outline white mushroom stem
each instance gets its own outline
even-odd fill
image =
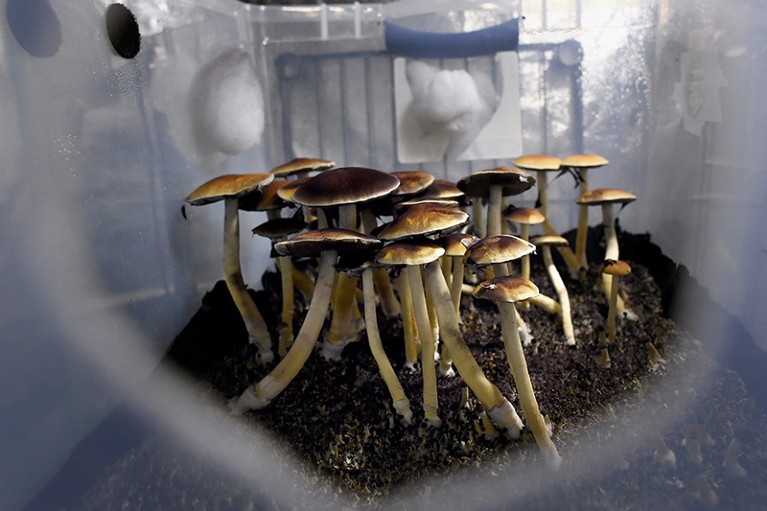
[[[461,257],[455,256],[448,257],[452,262],[452,275],[450,285],[450,291],[453,305],[460,324],[461,321],[460,306],[462,291],[464,280],[464,265]]]
[[[483,239],[486,235],[485,223],[483,222],[483,218],[484,210],[481,198],[475,198],[472,204],[472,217],[473,221],[474,229],[476,236]]]
[[[489,195],[487,217],[487,229],[486,234],[488,237],[502,234],[502,217],[503,189],[502,185],[492,185],[489,190]]]
[[[448,284],[449,288],[451,286],[452,278],[452,258],[445,255],[440,258],[440,263],[443,274],[443,276]]]
[[[612,276],[608,275],[611,279],[611,285],[609,297],[609,308],[607,321],[608,339],[611,343],[616,341],[616,318],[618,310],[618,298],[619,276]]]
[[[249,387],[237,398],[230,403],[230,408],[233,413],[240,414],[250,409],[259,409],[264,407],[285,388],[295,377],[303,366],[310,355],[323,326],[332,294],[335,273],[334,265],[336,260],[337,252],[332,250],[321,253],[317,280],[314,293],[303,323],[293,344],[286,355],[273,370],[256,384]]]
[[[362,273],[362,281],[364,297],[364,312],[367,335],[371,352],[378,366],[381,376],[390,392],[395,410],[399,413],[406,424],[412,424],[412,413],[409,402],[386,354],[383,347],[377,323],[374,281],[372,271],[368,269]]]
[[[433,301],[431,296],[426,291],[426,298],[427,310],[431,327],[432,333],[432,337],[435,342],[435,351],[434,356],[435,360],[439,360],[439,342],[440,338],[439,325]],[[423,271],[422,276],[423,278]],[[444,279],[444,273],[443,276]]]
[[[605,259],[619,260],[619,248],[617,236],[615,229],[615,224],[613,212],[613,207],[612,203],[605,203],[601,205],[603,218],[605,245]]]
[[[562,312],[562,309],[559,303],[555,300],[547,296],[541,294],[518,303],[529,304],[535,305],[537,307],[550,314],[560,316]]]
[[[333,299],[331,325],[322,346],[322,356],[328,360],[338,361],[345,346],[349,343],[357,340],[362,326],[354,319],[359,316],[359,312],[355,294],[357,287],[358,279],[341,272],[336,278],[335,288]],[[356,208],[354,204],[339,205],[339,227],[357,231]]]
[[[224,201],[225,205],[224,226],[224,267],[225,281],[235,304],[243,319],[250,341],[258,346],[258,359],[260,363],[267,364],[273,360],[270,335],[266,324],[246,288],[241,271],[240,258],[239,211],[237,198],[226,198]]]
[[[281,358],[287,353],[287,349],[292,345],[293,339],[294,292],[293,273],[292,259],[288,256],[279,256],[277,260],[280,270],[282,289],[282,316],[283,328],[279,336],[278,353]]]
[[[545,244],[542,248],[542,255],[547,273],[556,293],[560,307],[560,312],[566,345],[574,345],[575,341],[569,294],[561,277],[554,263],[550,247]]]
[[[507,357],[518,394],[521,407],[529,427],[532,432],[537,443],[547,462],[556,469],[561,463],[561,459],[548,433],[545,422],[538,406],[534,393],[516,323],[513,303],[501,302],[499,306],[502,326],[502,335]]]
[[[406,272],[401,272],[395,281],[400,299],[402,320],[403,324],[403,334],[405,346],[405,366],[410,369],[414,369],[418,359],[419,344],[420,342],[416,325],[413,305],[413,301],[408,278]]]
[[[515,316],[515,320],[518,326],[519,335],[520,335],[524,346],[529,346],[534,338],[530,332],[529,328],[517,309],[516,306],[513,310]],[[508,264],[494,264],[487,268],[489,276],[494,277],[506,276],[511,274],[508,270]],[[550,304],[544,304],[542,301],[535,303],[545,309],[551,308]]]
[[[437,427],[441,426],[441,420],[438,415],[438,405],[436,371],[434,359],[436,345],[429,319],[426,297],[421,277],[420,266],[407,266],[404,270],[407,274],[412,296],[416,322],[421,342],[421,359],[423,380],[424,406],[425,419],[430,426]]]
[[[560,247],[556,247],[565,262],[571,275],[577,275],[579,265],[575,254],[569,246],[564,246]],[[547,217],[542,224],[545,233],[549,235],[560,236],[556,229],[551,224]]]
[[[500,427],[506,430],[507,435],[512,438],[519,438],[523,423],[507,399],[503,397],[497,387],[489,381],[474,358],[464,340],[460,331],[456,315],[451,303],[449,290],[437,262],[430,262],[425,267],[425,273],[427,285],[430,293],[434,300],[440,325],[440,330],[443,339],[453,357],[453,361],[460,376],[467,384],[478,399],[486,408],[491,419]]]
[[[377,295],[380,299],[381,308],[386,317],[391,318],[400,314],[400,305],[396,297],[390,280],[387,271],[380,268],[373,269],[374,282]],[[364,227],[363,232],[368,235],[377,225],[377,221],[372,211],[368,208],[363,208],[361,212]]]
[[[529,280],[530,278],[530,257],[528,253],[521,258],[521,276]],[[527,224],[523,223],[520,226],[520,236],[525,242],[529,241],[529,229]]]
[[[586,256],[586,251],[588,231],[588,205],[579,205],[579,218],[576,236],[576,259],[579,267],[584,269],[588,267],[588,262]],[[586,194],[589,190],[588,179],[588,169],[583,167],[580,171],[581,180],[579,186],[580,195]]]
[[[610,203],[606,203],[601,206],[603,218],[605,245],[605,259],[615,260],[619,260],[619,247],[618,240],[615,228],[615,221],[613,211],[613,205]],[[617,314],[624,315],[629,319],[636,319],[636,316],[633,312],[626,310],[624,302],[619,295],[616,300]],[[612,287],[612,275],[602,273],[604,294],[609,300]]]
[[[536,184],[538,188],[540,205],[539,210],[544,216],[548,217],[548,196],[547,189],[546,172],[541,170],[536,170]]]

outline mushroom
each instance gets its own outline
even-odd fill
[[[197,188],[186,197],[186,202],[193,206],[203,205],[223,200],[225,205],[224,220],[224,264],[225,282],[245,324],[251,342],[258,346],[258,363],[267,364],[273,360],[273,354],[271,350],[271,338],[266,324],[246,288],[242,274],[239,254],[240,250],[239,227],[239,197],[245,194],[268,184],[273,180],[273,175],[264,173],[252,174],[228,174],[211,179]]]
[[[472,355],[462,336],[455,311],[451,303],[450,292],[437,261],[433,261],[425,265],[424,272],[428,290],[432,297],[437,311],[442,338],[449,350],[456,368],[460,376],[467,384],[485,408],[489,416],[497,426],[505,430],[507,436],[511,438],[518,438],[523,425],[521,420],[509,401],[504,397],[496,386],[489,381]]]
[[[496,301],[500,312],[503,338],[507,357],[519,397],[521,407],[528,425],[531,430],[538,445],[546,460],[551,466],[558,467],[561,463],[561,459],[551,439],[543,417],[540,411],[535,397],[515,319],[514,302],[528,299],[538,294],[540,290],[530,281],[524,277],[500,276],[485,281],[479,284],[473,294],[478,298]]]
[[[465,266],[464,265],[463,259],[468,247],[479,241],[479,238],[471,234],[458,232],[448,235],[442,238],[445,249],[445,253],[444,257],[451,262],[451,268],[450,289],[452,301],[460,323],[460,301],[463,287]]]
[[[284,178],[294,177],[297,180],[302,181],[308,179],[313,172],[323,172],[336,166],[335,162],[318,158],[298,157],[289,161],[274,168],[269,172],[275,175],[275,177]],[[302,207],[305,222],[310,223],[311,212],[311,208]]]
[[[477,172],[461,179],[456,183],[457,187],[465,192],[469,197],[482,198],[488,198],[488,203],[486,236],[494,236],[502,233],[502,197],[520,194],[532,187],[536,182],[534,178],[518,170],[504,168],[502,169],[494,169]]]
[[[483,405],[488,410],[488,414],[497,425],[506,430],[508,436],[518,438],[523,423],[508,401],[486,377],[472,355],[462,336],[448,286],[445,280],[438,258],[424,264],[424,273],[428,292],[435,309],[441,336],[452,358],[459,375],[466,382]],[[409,208],[379,232],[379,237],[383,239],[398,239],[442,234],[452,231],[466,224],[468,216],[465,212],[442,206],[422,205]],[[420,272],[415,272],[411,281],[414,303],[419,300]],[[425,363],[431,353],[426,352],[425,338],[422,334],[422,359],[424,367],[434,365]],[[422,318],[419,330],[426,327],[423,312],[416,316]],[[416,270],[407,270],[412,273]]]
[[[560,171],[562,162],[559,158],[553,156],[538,154],[523,155],[512,162],[517,167],[526,171],[535,171],[538,188],[538,196],[539,208],[544,217],[543,228],[546,234],[559,236],[559,234],[549,221],[548,200],[547,184],[545,175],[547,172]],[[560,253],[568,267],[571,273],[576,273],[578,266],[577,257],[568,244],[558,248]]]
[[[627,275],[631,272],[631,268],[629,264],[623,261],[606,259],[603,265],[603,273],[611,276],[611,285],[609,299],[609,307],[607,323],[608,337],[609,342],[614,342],[616,337],[616,318],[618,307],[617,303],[619,282],[620,277]]]
[[[578,174],[579,188],[579,194],[582,195],[589,191],[588,176],[589,169],[598,168],[609,164],[608,160],[596,154],[576,154],[566,157],[562,162],[562,166],[568,168],[572,169]],[[588,209],[585,205],[581,205],[579,209],[579,219],[576,237],[576,248],[575,252],[576,258],[580,267],[584,268],[588,268],[588,262],[586,256],[586,250],[588,231]]]
[[[518,208],[511,205],[504,211],[503,215],[506,220],[520,225],[520,238],[525,241],[529,241],[529,226],[543,223],[545,219],[543,212],[533,208]],[[521,276],[528,279],[530,278],[530,264],[529,255],[524,255],[521,260]]]
[[[424,242],[418,243],[408,243],[400,242],[391,244],[382,248],[376,255],[376,263],[381,264],[402,267],[405,273],[411,293],[415,319],[421,343],[421,357],[423,381],[423,395],[425,420],[431,427],[438,427],[442,424],[438,414],[438,406],[435,361],[436,341],[430,323],[420,269],[423,264],[437,259],[444,253],[444,249],[435,242]]]
[[[289,182],[283,179],[274,179],[271,183],[258,190],[249,193],[240,198],[239,205],[240,210],[247,211],[265,211],[268,220],[252,231],[254,235],[258,234],[269,238],[273,244],[304,228],[306,224],[302,221],[294,221],[290,219],[281,219],[281,210],[294,206],[280,197],[277,192]],[[279,331],[278,355],[283,356],[287,347],[293,342],[293,329],[292,322],[294,301],[294,275],[299,272],[293,265],[290,258],[280,257],[276,261],[280,272],[283,302],[282,321]],[[298,280],[303,284],[299,276]]]
[[[548,217],[548,198],[546,177],[545,173],[560,170],[561,162],[559,158],[552,156],[540,154],[527,154],[519,157],[513,161],[513,165],[520,169],[527,171],[536,171],[536,183],[538,186],[538,197],[540,204],[540,211],[544,217]]]
[[[366,233],[372,232],[377,226],[376,216],[393,216],[394,205],[403,199],[421,192],[427,188],[434,180],[434,175],[424,171],[400,171],[389,173],[399,179],[399,185],[390,194],[372,202],[370,207],[363,208],[361,212]],[[400,314],[400,305],[394,293],[387,273],[378,267],[374,271],[373,276],[382,311],[388,317],[393,317]]]
[[[375,238],[347,229],[328,228],[307,232],[275,244],[275,250],[278,254],[298,257],[319,255],[320,260],[314,294],[301,327],[293,344],[286,355],[271,372],[265,376],[256,384],[250,386],[230,402],[230,408],[233,413],[241,414],[247,410],[263,408],[293,380],[303,366],[310,355],[323,326],[330,302],[336,272],[334,267],[338,253],[362,248],[372,250],[380,246],[381,242]]]
[[[548,276],[557,295],[559,307],[559,314],[561,318],[565,339],[566,345],[575,345],[574,331],[572,321],[569,294],[559,273],[553,261],[551,251],[551,247],[567,245],[567,240],[560,236],[545,235],[532,238],[531,241],[535,246],[541,248],[543,260]]]
[[[351,273],[361,275],[364,299],[364,313],[366,332],[371,353],[379,369],[380,374],[393,400],[393,407],[400,415],[406,424],[412,424],[412,413],[409,402],[399,381],[383,346],[378,326],[376,310],[376,296],[373,275],[374,264],[371,253],[360,263],[355,264],[347,270],[340,268],[340,262],[337,266],[337,271],[347,271]]]
[[[605,260],[619,260],[619,247],[617,235],[615,229],[615,220],[613,210],[613,204],[620,204],[624,206],[632,201],[636,200],[636,196],[630,192],[614,189],[595,189],[580,196],[576,201],[577,204],[584,206],[601,206],[603,218],[605,245]],[[619,298],[618,303],[618,313],[625,314],[631,319],[636,319],[636,317],[632,312],[625,310],[623,300]],[[611,287],[611,276],[608,274],[603,276],[603,285],[605,294],[609,295]]]
[[[356,206],[387,195],[399,186],[399,180],[393,175],[373,169],[361,167],[344,167],[327,171],[310,178],[293,193],[292,200],[303,206],[327,209],[336,208],[338,212],[338,227],[348,229],[356,230],[358,226]],[[329,360],[339,360],[344,347],[358,338],[361,327],[354,319],[355,313],[358,309],[355,299],[355,292],[358,280],[342,274],[338,276],[333,301],[333,311],[330,329],[323,343],[323,356]]]
[[[515,236],[502,234],[485,238],[472,245],[464,257],[464,264],[474,267],[482,266],[490,270],[490,276],[504,276],[509,274],[508,263],[536,250],[534,245]],[[526,324],[515,307],[513,309],[520,334],[524,345],[529,345],[533,338]]]
[[[279,330],[278,355],[283,358],[293,341],[293,328],[294,294],[293,276],[294,268],[290,257],[284,256],[277,256],[277,264],[280,271],[282,292],[282,317],[281,326]],[[296,218],[274,218],[254,227],[251,233],[269,238],[272,244],[285,240],[288,236],[304,229],[306,225],[304,221]]]
[[[335,162],[318,158],[297,157],[272,169],[270,173],[277,177],[286,178],[290,176],[297,176],[297,178],[307,177],[312,172],[320,172],[331,169],[336,166]]]
[[[407,238],[422,237],[453,231],[465,225],[469,217],[465,212],[448,206],[427,203],[412,206],[403,211],[397,218],[382,227],[377,234],[381,240],[401,240]],[[433,327],[432,319],[439,321],[435,314],[430,314],[419,271],[411,270],[409,264],[406,271],[414,309],[415,319],[421,344],[422,369],[424,376],[425,400],[428,392],[431,400],[432,384],[434,396],[436,396],[436,376],[433,363],[436,352],[436,344],[439,334]],[[424,406],[429,424],[437,424],[436,407],[432,410]],[[442,256],[446,250],[440,246],[437,258]],[[433,308],[438,307],[432,298],[429,301]],[[393,251],[391,257],[400,253]],[[408,253],[403,249],[403,257]],[[445,371],[449,374],[449,366]],[[381,251],[386,253],[386,247]]]

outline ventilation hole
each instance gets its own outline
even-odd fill
[[[62,41],[62,34],[60,22],[54,10],[47,0],[8,0],[6,7],[6,15],[9,26],[14,37],[21,47],[30,55],[41,58],[50,57],[56,54]]]
[[[111,44],[117,54],[126,59],[132,59],[137,55],[140,49],[141,38],[138,24],[135,17],[130,10],[121,4],[115,3],[108,7],[106,13],[106,23],[107,33]]]

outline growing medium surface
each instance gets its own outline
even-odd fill
[[[525,353],[541,411],[553,424],[555,442],[565,461],[555,488],[525,501],[526,509],[686,509],[706,507],[745,508],[763,498],[767,489],[765,419],[746,394],[740,378],[705,355],[699,343],[664,318],[660,291],[646,267],[631,258],[633,273],[621,280],[640,321],[619,323],[617,343],[609,346],[611,365],[606,368],[597,363],[604,341],[607,304],[599,286],[601,269],[594,264],[584,282],[565,278],[571,297],[577,346],[563,345],[561,326],[545,313],[532,307],[523,314],[535,338]],[[267,408],[247,413],[247,420],[270,431],[304,461],[300,478],[325,483],[323,498],[338,493],[364,503],[380,504],[403,488],[417,486],[424,503],[440,491],[452,491],[469,476],[506,477],[508,494],[525,497],[525,490],[508,471],[533,466],[540,456],[529,430],[519,440],[487,439],[480,417],[481,409],[473,395],[464,403],[465,384],[458,378],[439,377],[440,430],[422,424],[421,376],[403,369],[402,324],[379,315],[380,334],[414,411],[414,425],[406,426],[397,419],[364,337],[346,348],[341,362],[327,362],[315,351],[296,379]],[[85,508],[107,509],[117,495],[127,505],[193,498],[208,508],[255,505],[257,489],[244,490],[225,480],[204,475],[204,461],[163,455],[167,447],[150,438],[125,456],[87,493]],[[257,366],[224,286],[220,284],[205,297],[202,308],[176,341],[170,357],[206,382],[224,400],[236,395],[271,369]],[[464,296],[462,304],[463,336],[490,380],[519,408],[505,355],[495,306]],[[280,318],[279,275],[266,273],[263,290],[254,294],[265,318]],[[574,461],[590,456],[587,439],[606,446],[633,439],[636,445],[600,459],[588,473],[574,472]],[[738,460],[746,474],[725,467],[725,451],[736,437],[742,445]],[[532,278],[546,295],[555,296],[538,259],[534,257]],[[306,310],[302,299],[297,296],[296,331]],[[152,482],[148,490],[129,482],[137,475]],[[491,496],[477,497],[476,506],[492,506]],[[648,356],[648,342],[658,349],[661,360]],[[666,425],[649,434],[647,424]],[[694,452],[694,442],[699,444],[700,457]]]

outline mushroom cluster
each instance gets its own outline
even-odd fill
[[[332,161],[301,157],[265,173],[219,176],[196,189],[185,200],[193,206],[221,200],[225,201],[224,276],[261,362],[270,371],[229,402],[233,414],[266,407],[296,376],[317,347],[329,364],[342,358],[345,346],[365,337],[396,411],[406,425],[413,422],[414,413],[386,350],[378,328],[377,310],[402,325],[406,369],[420,372],[423,383],[423,418],[430,427],[441,427],[437,378],[459,376],[482,405],[481,418],[516,439],[525,425],[511,402],[483,371],[463,338],[462,298],[495,301],[510,373],[517,392],[523,417],[548,463],[557,467],[561,460],[536,399],[525,358],[525,348],[533,339],[523,314],[531,305],[542,308],[561,323],[564,344],[577,345],[568,292],[551,254],[551,247],[558,248],[570,270],[583,279],[588,262],[581,247],[585,239],[579,223],[575,252],[548,221],[547,171],[571,172],[581,184],[580,206],[602,205],[606,239],[604,288],[610,301],[608,322],[610,343],[616,340],[616,318],[627,317],[628,310],[619,293],[619,275],[625,274],[619,255],[612,203],[628,203],[636,197],[623,191],[585,188],[587,170],[608,163],[596,155],[577,155],[562,159],[543,155],[526,155],[514,161],[515,168],[501,167],[473,173],[455,182],[439,180],[425,171],[386,172],[364,167],[336,167]],[[268,220],[253,229],[253,233],[270,238],[282,288],[282,317],[271,332],[244,285],[239,259],[239,210],[265,212]],[[540,247],[544,266],[557,297],[544,296],[530,279],[530,257]],[[540,208],[521,208],[506,202],[538,184]],[[304,296],[307,309],[297,334],[293,332],[295,296]],[[307,258],[318,261],[310,274],[294,262]],[[530,229],[540,225],[545,233],[530,238]],[[275,361],[271,335],[277,340]],[[515,261],[520,261],[521,270],[515,274]],[[511,234],[518,225],[519,237]]]

